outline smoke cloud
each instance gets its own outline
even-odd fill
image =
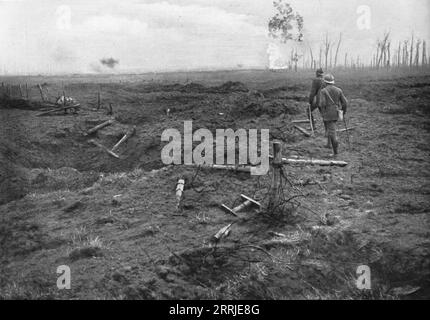
[[[101,64],[108,67],[112,69],[115,68],[116,65],[119,64],[119,60],[117,60],[113,58],[104,58],[100,60],[100,62]]]

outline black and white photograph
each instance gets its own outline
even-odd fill
[[[292,300],[430,300],[430,2],[426,0],[99,0],[0,0],[0,300],[134,300],[164,302],[156,314],[173,319],[264,317],[270,301],[282,305]]]

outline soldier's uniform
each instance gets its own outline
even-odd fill
[[[320,91],[323,86],[323,70],[319,68],[316,72],[316,78],[313,79],[309,96],[309,103],[311,111],[311,113],[309,113],[309,109],[308,108],[307,113],[308,119],[312,119],[313,126],[315,129],[315,121],[312,113],[315,109],[319,107],[319,95]]]
[[[328,142],[332,146],[334,155],[338,154],[338,142],[336,132],[336,123],[339,117],[338,112],[339,105],[345,115],[347,108],[347,100],[340,88],[334,86],[334,78],[331,74],[324,76],[324,81],[326,85],[321,91],[319,101],[319,105],[320,109],[327,132]]]

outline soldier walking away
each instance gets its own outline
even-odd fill
[[[336,130],[336,123],[339,118],[339,108],[340,106],[344,116],[347,110],[347,105],[348,103],[341,89],[335,86],[335,80],[333,75],[329,74],[324,76],[324,82],[326,86],[322,89],[319,100],[320,104],[319,104],[327,134],[327,144],[332,146],[334,158],[338,153],[338,149],[339,143],[337,139]]]
[[[318,106],[319,108],[319,94],[321,89],[323,85],[323,77],[324,71],[320,68],[316,70],[316,76],[317,77],[312,80],[311,92],[310,90],[309,98],[310,112],[308,107],[307,111],[307,115],[308,119],[312,121],[312,125],[315,130],[315,120],[312,113]]]

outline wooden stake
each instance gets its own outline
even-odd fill
[[[43,102],[45,101],[45,97],[41,86],[39,83],[38,86],[40,92],[41,98]]]
[[[271,187],[269,195],[269,204],[268,206],[269,210],[273,209],[277,207],[279,203],[280,190],[281,184],[282,157],[282,143],[277,141],[273,143],[274,158],[272,162],[272,178]]]
[[[309,121],[311,129],[312,135],[314,135],[313,120],[313,116],[311,108],[311,106],[309,103]],[[337,54],[336,52],[336,56],[337,58]]]
[[[100,91],[98,91],[97,96],[97,110],[99,110],[101,106],[101,98]]]
[[[88,132],[84,135],[89,135],[94,133],[99,130],[107,126],[112,124],[115,121],[111,119],[111,120],[106,121],[98,125],[87,131]]]
[[[120,145],[127,141],[130,137],[134,135],[136,128],[135,126],[127,132],[115,145],[111,150],[114,152],[115,151],[119,148]]]
[[[20,97],[23,99],[24,97],[21,85],[20,83],[19,86]]]
[[[26,95],[27,101],[29,98],[29,94],[28,85],[29,84],[25,83]]]

